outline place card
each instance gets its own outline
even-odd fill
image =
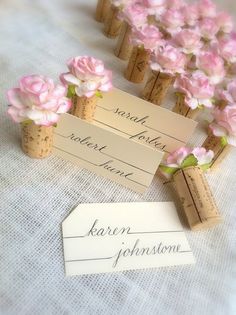
[[[98,103],[95,114],[95,123],[100,126],[107,128],[130,139],[140,142],[158,150],[162,150],[169,153],[185,145],[189,140],[197,125],[197,122],[172,112],[169,110],[153,104],[135,96],[114,88],[111,92],[105,93]]]
[[[89,274],[104,273],[138,269],[191,264],[195,262],[193,255],[178,217],[175,206],[173,202],[143,202],[141,203],[116,203],[94,204],[81,204],[66,218],[62,224],[65,270],[67,276]]]
[[[147,146],[128,139],[107,130],[68,114],[63,114],[57,126],[54,130],[54,153],[65,159],[90,170],[98,174],[108,178],[137,192],[142,193],[148,188],[162,159],[164,153],[153,149]]]

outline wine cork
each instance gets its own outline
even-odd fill
[[[96,11],[95,18],[98,22],[104,22],[107,15],[108,15],[110,7],[110,0],[98,0]]]
[[[85,120],[92,123],[94,115],[97,103],[97,96],[95,95],[89,98],[88,98],[84,96],[80,97],[77,96],[77,101],[75,106],[74,106],[72,111],[71,114],[77,117]]]
[[[198,108],[194,109],[194,110],[190,108],[190,107],[185,104],[185,95],[181,93],[180,92],[177,96],[177,100],[175,105],[172,111],[188,118],[192,119],[196,119],[200,112],[200,109]]]
[[[202,146],[206,149],[208,150],[212,150],[214,153],[214,157],[211,166],[211,170],[217,168],[221,163],[227,155],[228,155],[232,148],[232,146],[228,144],[223,146],[221,142],[221,137],[217,137],[210,132],[209,132],[208,136]]]
[[[133,46],[132,45],[130,41],[131,30],[131,26],[126,22],[123,22],[120,34],[118,40],[117,45],[114,52],[117,57],[123,60],[127,60],[130,58],[132,51]]]
[[[37,125],[33,122],[22,123],[21,133],[22,137],[22,149],[25,154],[32,158],[42,159],[50,155],[52,151],[53,139],[53,126],[41,126]]]
[[[196,231],[199,230],[207,229],[216,225],[222,221],[221,216],[220,216],[213,196],[211,192],[208,184],[206,180],[203,172],[200,167],[190,167],[177,171],[173,176],[173,180],[175,189],[178,195],[180,200],[188,222],[191,229]]]
[[[153,70],[150,76],[142,93],[142,98],[157,105],[161,105],[165,97],[170,86],[172,85],[173,81],[173,77],[169,75],[160,72],[154,71]]]
[[[143,81],[146,71],[147,70],[150,57],[150,53],[148,51],[141,47],[134,47],[126,70],[125,73],[125,78],[130,81],[134,83],[140,83]]]
[[[120,11],[119,7],[111,6],[109,11],[105,20],[104,27],[104,34],[109,38],[115,38],[119,35],[123,21],[118,18],[119,9]]]

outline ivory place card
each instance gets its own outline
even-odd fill
[[[129,94],[118,89],[114,89],[110,92],[104,93],[103,98],[98,101],[98,105],[95,114],[95,123],[98,125],[113,131],[133,140],[138,141],[151,147],[158,150],[162,150],[168,153],[173,151],[183,146],[188,142],[196,127],[197,122],[172,112],[169,110],[153,104],[142,99]]]
[[[65,267],[66,276],[89,274],[114,272],[128,270],[189,264],[193,264],[195,261],[177,214],[174,203],[170,202],[144,202],[140,203],[122,203],[90,204],[81,204],[66,218],[62,224]]]
[[[63,114],[57,126],[54,131],[54,152],[66,160],[73,162],[98,174],[108,178],[133,190],[142,193],[148,188],[161,161],[164,153],[162,152],[123,137],[107,130],[68,114]]]

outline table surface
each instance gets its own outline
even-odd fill
[[[212,230],[201,232],[191,232],[185,227],[187,237],[196,258],[196,266],[183,266],[137,271],[66,278],[64,274],[61,228],[61,222],[78,203],[146,201],[173,201],[174,196],[170,186],[162,184],[159,178],[155,177],[148,191],[142,196],[101,177],[64,161],[54,156],[41,161],[33,160],[22,154],[20,147],[20,134],[19,127],[13,123],[6,114],[7,104],[4,91],[16,85],[20,76],[35,73],[40,73],[57,79],[59,74],[66,70],[65,61],[73,56],[87,54],[103,59],[107,66],[114,71],[114,85],[137,96],[143,86],[129,83],[122,76],[126,64],[113,56],[115,41],[105,38],[102,32],[102,25],[93,20],[96,0],[40,0],[36,1],[26,0],[1,0],[0,6],[1,46],[1,67],[0,82],[1,86],[0,147],[0,289],[0,314],[33,315],[54,314],[149,314],[232,314],[235,300],[235,249],[236,178],[235,149],[224,162],[221,168],[206,176],[217,202],[220,212],[225,222]],[[203,119],[191,140],[191,144],[200,145],[206,136],[204,130],[205,124]],[[236,7],[234,0],[221,1],[235,15]],[[173,96],[169,95],[164,106],[169,107],[173,106]]]

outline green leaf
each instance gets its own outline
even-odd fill
[[[185,158],[181,165],[181,168],[184,168],[192,166],[197,166],[198,162],[196,158],[193,154],[191,154]]]
[[[57,127],[57,123],[56,123],[52,126],[56,128]]]
[[[75,90],[75,86],[73,85],[69,85],[68,88],[67,96],[68,98],[72,98],[76,93]]]
[[[172,175],[179,169],[174,167],[169,167],[165,165],[160,165],[160,167],[159,167],[164,173]]]
[[[228,144],[227,138],[225,137],[221,137],[221,146],[224,147]]]
[[[209,169],[211,167],[212,163],[208,163],[200,166],[203,171],[205,171]]]
[[[95,95],[100,98],[103,98],[103,96],[101,92],[100,91],[96,91]]]

